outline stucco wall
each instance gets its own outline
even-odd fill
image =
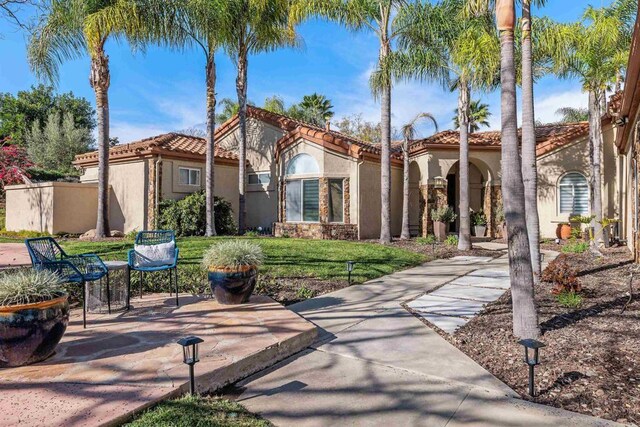
[[[29,230],[52,233],[83,233],[90,229],[95,228],[97,211],[97,185],[90,184],[51,182],[37,184],[6,186],[6,228],[10,231]]]
[[[557,225],[554,221],[568,221],[569,214],[560,214],[558,204],[558,183],[565,174],[571,172],[578,172],[584,175],[590,183],[592,173],[589,158],[589,144],[588,137],[584,137],[567,146],[542,156],[538,158],[538,206],[540,219],[541,237],[546,238],[555,238]],[[608,217],[618,217],[620,213],[616,202],[617,196],[616,169],[616,156],[614,152],[614,134],[611,126],[607,126],[603,129],[604,141],[602,176],[603,194],[603,216]]]
[[[282,129],[249,117],[247,121],[247,149],[246,153],[248,164],[246,173],[271,172],[271,181],[269,186],[247,185],[246,190],[246,219],[248,228],[263,227],[272,227],[273,223],[277,221],[277,209],[278,203],[277,190],[276,167],[274,157],[276,141],[284,135]],[[237,153],[239,137],[239,129],[237,128],[218,141],[220,146]],[[235,183],[236,191],[236,199],[238,198],[237,181],[237,170]]]
[[[201,162],[171,159],[162,159],[162,198],[167,199],[179,200],[192,193],[201,190],[205,188],[205,163]],[[224,164],[215,164],[214,169],[214,195],[221,197],[231,203],[234,214],[238,211],[238,167]],[[194,168],[200,170],[201,178],[199,186],[190,186],[180,185],[179,176],[179,171],[180,167]]]
[[[147,176],[148,172],[147,161],[138,160],[130,162],[111,164],[109,171],[109,182],[111,186],[110,203],[110,226],[112,230],[119,230],[126,233],[135,230],[143,230],[147,228],[147,209],[148,203],[147,199],[148,185]],[[98,169],[96,165],[85,169],[84,174],[80,177],[82,183],[96,183]]]

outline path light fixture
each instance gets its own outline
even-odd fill
[[[529,368],[529,394],[532,398],[536,396],[535,392],[534,381],[534,367],[539,364],[539,349],[547,346],[543,343],[534,339],[524,339],[517,342],[524,346],[525,352],[525,356],[524,361],[528,364]],[[531,356],[530,352],[534,353]]]
[[[545,254],[542,252],[540,252],[540,262],[544,262],[545,260]]]
[[[561,243],[561,239],[560,238],[556,238],[555,241],[556,244],[560,244]]]
[[[346,264],[346,266],[348,274],[348,284],[351,285],[352,283],[352,277],[351,277],[354,266],[356,262],[354,261],[347,261]]]
[[[198,345],[204,341],[200,338],[195,336],[189,336],[180,339],[176,342],[183,347],[183,363],[189,365],[190,383],[190,394],[195,395],[195,388],[194,365],[199,361],[198,354]]]

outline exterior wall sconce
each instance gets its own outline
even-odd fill
[[[193,395],[195,394],[195,388],[194,365],[199,362],[198,353],[198,345],[204,341],[200,338],[195,336],[189,336],[181,339],[176,342],[183,347],[183,362],[189,366],[190,382],[190,394]]]
[[[438,189],[443,189],[445,188],[447,184],[447,180],[441,176],[437,176],[432,179],[431,184],[433,188]]]
[[[525,356],[524,360],[527,364],[529,368],[529,394],[532,398],[536,396],[534,384],[534,367],[539,364],[539,349],[547,346],[543,343],[534,339],[524,339],[518,342],[518,343],[524,346],[525,352]],[[531,351],[534,354],[530,354]]]

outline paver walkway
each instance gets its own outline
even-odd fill
[[[459,260],[437,261],[313,299],[291,306],[294,310],[320,327],[320,332],[315,344],[308,350],[239,383],[235,398],[251,411],[259,413],[279,426],[340,426],[344,425],[379,426],[579,426],[618,425],[610,422],[523,401],[509,388],[402,307],[402,303],[478,269],[506,265],[504,258],[493,261],[467,259]]]
[[[5,268],[22,266],[31,264],[30,258],[28,252],[24,243],[0,243],[0,269]]]

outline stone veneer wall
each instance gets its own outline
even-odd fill
[[[332,223],[328,224],[318,223],[291,223],[282,222],[274,224],[274,236],[279,237],[305,238],[339,240],[358,240],[358,229],[356,224],[352,224]]]
[[[323,177],[319,179],[319,223],[314,223],[294,222],[290,223],[286,222],[286,181],[281,183],[280,188],[280,195],[279,202],[280,206],[279,222],[275,223],[273,229],[275,237],[281,237],[285,236],[297,238],[331,239],[334,240],[358,240],[358,225],[350,223],[350,183],[349,178],[343,178],[343,223],[329,223],[329,178]]]
[[[421,187],[421,199],[422,221],[423,230],[422,231],[422,236],[425,237],[429,234],[433,234],[433,222],[431,218],[431,210],[442,206],[446,206],[448,202],[447,199],[447,187],[441,188],[435,188],[425,185]],[[425,204],[423,209],[422,205],[422,199],[425,193],[427,195]]]

